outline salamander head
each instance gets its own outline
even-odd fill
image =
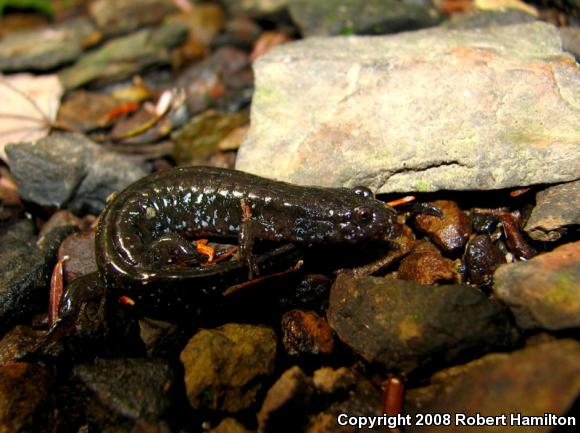
[[[364,187],[355,187],[351,191],[350,209],[343,212],[338,223],[338,236],[337,240],[343,242],[356,242],[364,240],[375,240],[388,239],[396,222],[396,211],[384,203],[374,198],[373,193],[368,189]]]
[[[307,206],[301,205],[295,207],[300,209],[290,212],[294,217],[290,236],[292,240],[303,242],[328,243],[339,243],[343,242],[352,243],[367,240],[378,240],[389,239],[396,221],[396,214],[395,210],[375,198],[371,191],[363,186],[354,188],[311,189]]]

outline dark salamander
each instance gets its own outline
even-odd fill
[[[110,202],[101,216],[96,235],[96,256],[99,272],[109,288],[128,290],[127,294],[134,299],[160,305],[159,292],[179,286],[174,297],[174,304],[181,304],[183,294],[191,291],[214,292],[220,284],[232,284],[247,279],[248,273],[269,272],[275,269],[274,259],[277,253],[265,254],[255,259],[252,253],[254,240],[284,241],[295,243],[349,243],[375,239],[388,239],[397,215],[394,210],[375,198],[368,188],[327,188],[299,186],[263,178],[239,171],[205,167],[188,167],[175,169],[149,176],[129,186]],[[167,250],[176,258],[175,262],[187,263],[195,254],[190,241],[194,237],[231,237],[239,239],[241,261],[234,260],[210,266],[179,266],[160,259]],[[282,248],[287,254],[289,246]]]

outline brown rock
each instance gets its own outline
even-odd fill
[[[444,217],[440,218],[432,215],[424,214],[417,215],[416,220],[417,227],[426,234],[439,246],[446,252],[456,251],[465,245],[472,230],[469,218],[459,208],[455,202],[446,200],[439,200],[429,203],[442,211]]]
[[[228,324],[218,328],[201,330],[194,335],[181,353],[180,358],[185,370],[185,389],[191,405],[195,410],[203,408],[233,412],[245,409],[253,404],[257,394],[262,388],[261,380],[273,373],[277,342],[274,332],[269,328],[261,326],[234,324]]]
[[[414,432],[463,432],[471,430],[455,423],[455,414],[491,416],[507,415],[506,420],[507,426],[511,425],[510,414],[520,414],[527,416],[542,416],[546,414],[564,415],[571,407],[580,394],[580,344],[573,340],[559,340],[510,353],[490,354],[464,365],[455,367],[439,372],[432,377],[430,386],[409,391],[406,400],[406,408],[412,415],[416,413],[451,414],[452,418],[451,426],[410,427],[405,431]],[[509,431],[542,432],[552,431],[553,427],[547,426],[529,426],[518,429],[499,425],[474,427],[473,431],[488,433]]]
[[[499,299],[506,303],[514,313],[518,325],[526,329],[537,328],[542,328],[554,330],[578,327],[580,322],[580,241],[563,245],[550,252],[539,255],[528,261],[519,262],[503,265],[498,268],[494,275],[495,284],[493,289]]]
[[[428,241],[424,240],[418,242],[414,247],[410,254],[402,260],[398,270],[398,277],[404,280],[417,282],[423,284],[434,284],[438,282],[459,282],[461,278],[453,261],[442,256],[440,251],[432,244]]]
[[[313,312],[309,312],[298,310],[292,310],[284,314],[282,321],[282,328],[283,336],[282,340],[288,354],[293,355],[308,353],[311,354],[330,354],[334,348],[334,343],[333,332],[327,321]]]
[[[493,274],[499,265],[505,262],[505,258],[498,248],[493,244],[489,235],[478,235],[470,240],[466,248],[465,259],[469,274],[470,282],[479,286],[487,286],[491,284],[493,280]]]

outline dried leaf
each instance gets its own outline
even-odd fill
[[[57,114],[63,90],[61,83],[56,75],[35,76],[30,74],[16,74],[8,76],[0,75],[0,117],[0,159],[7,160],[4,148],[6,144],[11,143],[37,140],[44,137],[48,134]]]

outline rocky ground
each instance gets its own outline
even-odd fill
[[[576,413],[580,391],[580,242],[577,229],[580,222],[580,90],[578,4],[573,0],[529,4],[516,1],[352,1],[256,0],[209,2],[182,0],[0,1],[0,273],[0,432],[103,432],[324,433],[365,431],[369,428],[338,424],[339,416],[409,415],[414,423],[393,427],[393,431],[465,431],[454,415],[508,416],[508,426],[483,425],[479,431],[511,431],[509,415],[567,417]],[[283,273],[219,289],[222,298],[183,306],[168,286],[151,305],[140,305],[96,276],[94,237],[98,218],[111,195],[148,174],[190,164],[233,168],[302,185],[366,186],[399,212],[389,241],[347,246],[296,247],[265,244],[256,247],[285,264]],[[524,428],[531,432],[568,431],[564,426],[542,425]],[[443,417],[422,428],[415,421],[426,413]],[[236,247],[210,241],[219,255]],[[414,195],[411,203],[399,204],[399,198]]]

